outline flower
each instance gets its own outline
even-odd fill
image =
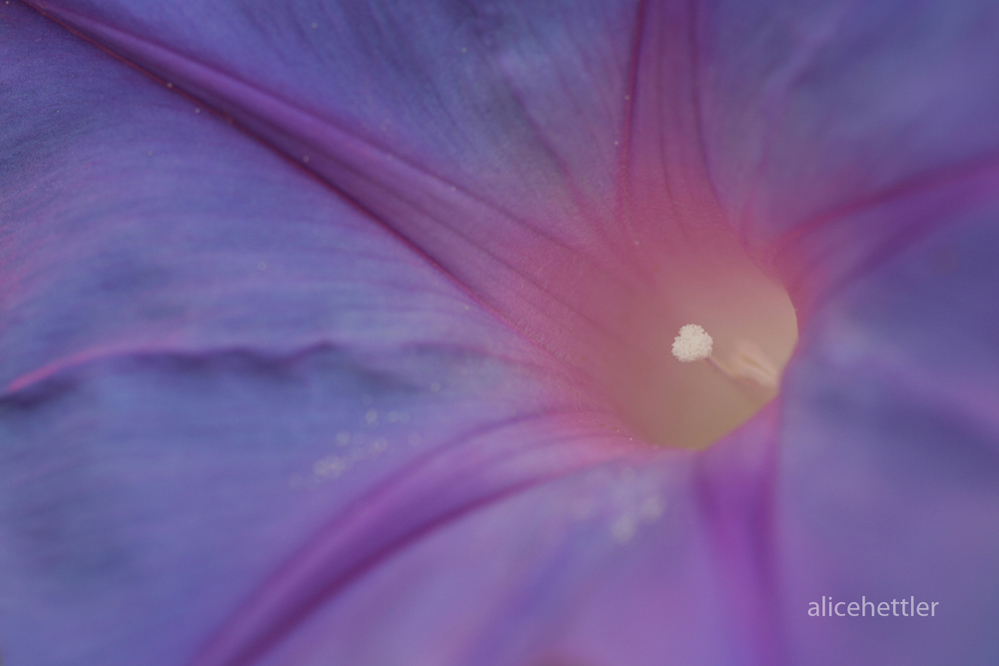
[[[0,648],[10,664],[495,664],[526,665],[994,663],[998,543],[995,405],[999,403],[997,173],[996,9],[989,3],[665,1],[519,3],[44,1],[0,5],[0,359]],[[800,338],[777,401],[703,453],[650,446],[646,433],[682,431],[643,402],[664,371],[652,360],[679,324],[698,320],[723,343],[717,322],[744,302],[770,313],[765,287],[734,295],[750,265],[779,277],[796,307]],[[813,617],[810,603],[914,598],[938,603],[935,617]],[[677,375],[667,375],[662,394],[682,398]]]

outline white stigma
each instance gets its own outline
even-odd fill
[[[689,324],[681,327],[679,335],[675,337],[672,348],[672,353],[680,362],[692,362],[705,359],[711,356],[713,344],[713,339],[700,325]]]

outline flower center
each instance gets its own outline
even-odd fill
[[[667,254],[653,280],[652,297],[642,298],[626,328],[633,344],[627,358],[612,371],[606,383],[626,422],[639,434],[654,444],[703,449],[749,419],[779,393],[780,376],[797,340],[797,321],[793,305],[783,287],[752,262],[733,238],[714,236],[709,240]]]

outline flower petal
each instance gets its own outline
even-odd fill
[[[182,185],[135,201],[90,191],[89,204],[116,201],[117,223],[156,202],[172,219],[188,205],[229,243],[243,232],[230,215],[265,223],[327,222],[378,255],[370,269],[351,253],[341,272],[308,279],[351,286],[359,273],[398,275],[403,294],[380,303],[381,322],[344,323],[324,298],[304,299],[283,317],[216,321],[215,276],[184,291],[199,324],[186,327],[134,314],[118,332],[118,314],[155,298],[133,292],[106,306],[99,333],[52,334],[37,348],[27,326],[54,329],[70,290],[26,290],[9,349],[29,349],[28,362],[13,361],[8,409],[18,442],[59,442],[78,429],[94,443],[192,442],[209,463],[194,470],[174,458],[149,472],[150,455],[136,448],[142,474],[122,466],[127,493],[113,474],[122,450],[74,459],[106,461],[74,486],[57,470],[51,483],[105,502],[62,519],[48,489],[25,495],[32,448],[13,450],[10,481],[23,516],[40,505],[56,518],[22,525],[68,525],[60,542],[75,546],[68,563],[114,561],[80,534],[106,514],[127,525],[141,522],[117,505],[176,520],[177,491],[219,511],[198,525],[210,548],[250,551],[237,561],[185,550],[168,566],[103,569],[154,574],[148,587],[121,584],[87,628],[73,627],[90,600],[57,606],[49,572],[25,577],[7,598],[33,600],[44,621],[11,631],[22,651],[72,649],[99,663],[113,663],[108,644],[51,641],[46,631],[94,635],[94,627],[148,649],[149,636],[178,622],[184,652],[207,637],[200,627],[230,618],[201,654],[202,664],[243,663],[264,654],[280,663],[334,653],[346,661],[512,663],[599,659],[612,663],[879,663],[902,654],[914,663],[942,663],[955,655],[973,664],[996,654],[987,600],[994,597],[995,493],[988,405],[996,403],[993,197],[994,82],[975,63],[995,54],[991,33],[963,39],[988,11],[970,4],[945,15],[934,5],[901,22],[902,3],[861,15],[828,3],[798,21],[789,7],[711,5],[691,14],[671,3],[588,5],[569,26],[541,10],[480,11],[460,20],[437,8],[424,32],[408,30],[412,17],[368,2],[313,20],[319,5],[244,10],[45,2],[59,17],[221,108],[362,205],[362,213],[260,149],[182,128],[183,105],[152,94],[133,109],[169,130],[154,148],[177,149]],[[780,409],[703,456],[627,452],[639,472],[608,467],[551,481],[621,452],[575,419],[561,419],[574,378],[479,310],[467,296],[377,229],[374,216],[429,255],[521,330],[568,358],[591,345],[582,330],[611,320],[619,295],[633,291],[620,243],[634,228],[659,229],[666,245],[677,227],[643,216],[674,203],[676,220],[716,222],[698,160],[698,104],[715,189],[748,243],[783,272],[808,317],[805,341],[790,372]],[[938,595],[957,614],[917,636],[893,624],[812,624],[806,605],[822,593],[854,595]],[[404,453],[348,461],[329,449],[332,430],[383,418],[382,399],[427,419],[427,430],[454,444],[427,459]],[[856,62],[919,77],[911,44],[941,55],[932,78],[882,91]],[[109,120],[87,106],[86,123],[68,126],[78,169],[110,138]],[[297,501],[276,490],[311,462],[315,476],[357,480]],[[943,282],[928,273],[947,233],[961,268]],[[477,36],[471,68],[445,49],[464,24]],[[65,195],[82,196],[94,183],[48,169],[21,182],[69,182]],[[121,610],[144,593],[165,611],[119,626]],[[233,487],[222,483],[248,440],[261,454]],[[296,291],[284,283],[271,298],[236,296],[236,314],[263,301],[276,310]],[[69,245],[45,271],[60,274],[97,251]],[[552,52],[570,81],[553,86],[536,68]],[[134,160],[119,161],[125,134],[111,143],[118,179],[135,178]],[[38,187],[30,188],[10,219],[34,220]],[[146,491],[166,469],[159,502],[113,502]],[[293,269],[317,243],[308,233],[287,250]],[[138,541],[174,553],[162,522]],[[13,266],[52,232],[18,237]],[[568,122],[554,99],[564,92],[586,112]],[[412,318],[396,319],[412,304],[414,283],[431,292]],[[696,83],[703,92],[664,110],[656,105]],[[597,76],[584,72],[581,44],[600,54]],[[462,361],[435,354],[458,331]],[[639,137],[623,162],[610,146],[623,136]],[[237,182],[245,208],[212,189]],[[747,52],[775,58],[746,74]],[[344,401],[371,386],[372,407]],[[301,39],[329,25],[340,40]],[[203,421],[182,400],[204,395]],[[58,415],[21,416],[60,401]],[[94,402],[117,409],[93,424]],[[939,327],[948,317],[962,325],[954,338]],[[287,372],[326,389],[304,392]],[[245,290],[245,280],[226,277],[223,290]],[[914,100],[911,117],[896,112],[897,100]],[[385,299],[381,283],[357,298]],[[75,198],[66,208],[102,217]],[[11,550],[12,572],[31,568]],[[374,627],[404,638],[378,642]],[[41,207],[38,220],[59,220],[53,209]],[[780,478],[770,462],[780,443]],[[280,561],[287,567],[256,587]],[[197,601],[198,615],[176,610]],[[97,94],[120,94],[119,81]]]
[[[918,4],[888,0],[872,3],[826,0],[805,3],[764,0],[753,2],[718,0],[705,4],[700,25],[702,87],[700,101],[703,110],[705,142],[710,171],[722,204],[748,244],[781,266],[794,256],[801,236],[817,235],[816,247],[828,241],[827,230],[865,208],[997,172],[995,154],[999,145],[999,71],[985,64],[995,60],[999,14],[994,3],[973,1],[956,4],[942,0]],[[920,233],[918,224],[900,219],[843,232],[837,237],[850,239],[826,250],[830,260],[856,268],[858,253],[869,259],[890,239],[897,244]]]
[[[782,391],[779,480],[776,495],[776,554],[783,575],[780,623],[786,632],[790,663],[991,663],[996,657],[994,600],[998,583],[991,564],[999,555],[994,526],[999,508],[995,406],[999,401],[998,235],[999,169],[994,158],[999,140],[999,99],[995,68],[997,17],[994,3],[719,2],[707,5],[702,22],[703,106],[709,166],[721,201],[750,248],[778,266],[804,323],[795,360],[789,365]],[[939,601],[941,616],[932,618],[810,618],[808,606],[825,596],[840,601]]]
[[[10,663],[187,664],[216,632],[269,631],[308,609],[358,570],[454,515],[545,480],[628,453],[628,441],[558,426],[569,413],[589,410],[570,393],[576,382],[545,354],[504,325],[406,243],[300,169],[200,108],[20,5],[0,5],[0,85],[7,91],[0,128],[0,154],[5,155],[0,194],[3,312],[0,321],[0,507],[0,642]],[[275,583],[250,600],[273,573]]]
[[[649,284],[687,234],[711,236],[722,225],[703,176],[689,93],[690,14],[656,2],[470,3],[424,3],[418,10],[403,2],[328,3],[311,1],[246,7],[236,3],[208,3],[171,7],[156,3],[37,2],[36,6],[160,77],[206,101],[343,192],[423,251],[519,330],[565,360],[596,356],[603,372],[622,355],[635,301],[651,300]]]
[[[999,402],[999,269],[999,201],[972,202],[947,214],[934,207],[938,229],[848,284],[820,310],[799,346],[800,358],[785,377],[781,464],[779,557],[785,565],[784,623],[791,638],[793,663],[828,664],[885,662],[988,664],[999,656],[994,630],[999,583],[993,563],[999,558],[999,538],[994,527],[999,517],[999,427],[995,407]],[[892,608],[890,618],[808,618],[808,604],[824,596],[844,600],[940,602],[935,617],[895,617],[903,608]],[[867,214],[871,222],[894,213],[910,220],[911,207],[898,205]]]

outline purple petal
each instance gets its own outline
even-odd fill
[[[784,622],[796,663],[828,664],[885,662],[987,664],[999,657],[994,628],[999,616],[994,601],[999,592],[994,566],[999,549],[999,535],[993,527],[999,519],[999,420],[994,406],[999,404],[999,322],[999,240],[996,202],[934,209],[937,230],[851,282],[827,302],[800,343],[799,362],[786,376],[780,491],[780,558],[786,565]],[[839,601],[861,601],[861,596],[880,601],[940,602],[935,618],[811,618],[805,614],[808,603],[829,595]],[[897,215],[912,221],[912,206],[897,205],[866,213],[868,220]]]
[[[706,208],[692,234],[720,223],[703,179],[694,179],[676,159],[665,160],[658,148],[694,127],[686,107],[664,112],[678,117],[658,142],[646,137],[661,121],[658,96],[689,87],[682,82],[661,82],[655,68],[662,59],[671,70],[683,71],[690,50],[677,47],[660,58],[657,47],[690,37],[686,19],[635,3],[593,3],[539,8],[529,3],[459,9],[444,3],[419,7],[393,3],[269,4],[252,9],[208,3],[182,10],[156,4],[37,3],[41,8],[176,86],[197,95],[314,172],[415,245],[513,325],[565,360],[596,355],[603,366],[617,362],[632,303],[649,298],[647,283],[684,231],[664,222],[662,177],[677,180],[672,206]],[[685,139],[681,154],[700,164],[697,142]],[[631,100],[647,78],[656,87],[639,103]],[[650,60],[639,78],[637,61]],[[635,52],[635,43],[646,43],[648,51]],[[636,191],[625,196],[621,183]]]
[[[994,157],[999,140],[997,70],[984,64],[996,59],[997,13],[993,3],[720,3],[710,4],[703,23],[705,137],[716,188],[747,244],[776,264],[807,323],[783,388],[777,553],[783,575],[781,623],[792,663],[993,663],[999,652],[993,633],[998,580],[990,564],[999,552],[994,526],[999,510],[996,406],[999,402],[998,236],[999,172]],[[940,603],[940,618],[812,618],[807,606],[825,596],[844,601],[908,599]]]
[[[654,3],[450,11],[371,4],[244,7],[39,2],[60,19],[219,109],[352,200],[358,208],[233,131],[149,84],[43,28],[73,59],[49,72],[14,69],[14,87],[45,80],[78,116],[59,133],[28,127],[24,155],[54,155],[23,170],[6,218],[31,223],[6,246],[14,314],[2,328],[15,442],[7,483],[17,501],[5,570],[28,571],[4,597],[40,616],[3,632],[15,651],[125,663],[154,640],[165,664],[207,645],[198,662],[346,663],[885,663],[987,663],[994,654],[995,460],[996,355],[995,135],[994,28],[987,5],[927,5],[910,16],[908,5],[791,7]],[[714,196],[751,251],[783,274],[807,323],[780,404],[704,455],[635,451],[586,420],[591,388],[570,368],[582,354],[618,358],[627,308],[640,301],[650,264],[683,255],[684,243],[721,223]],[[924,594],[954,613],[932,625],[848,624],[807,617],[807,604],[823,594],[854,598]],[[386,430],[384,450],[345,465],[331,433],[367,429],[367,413],[393,410],[411,419]],[[557,363],[506,328],[375,220],[414,245],[508,323],[571,364]],[[142,179],[142,157],[127,152],[143,142],[174,159],[175,173]],[[61,61],[62,52],[28,61],[34,30],[22,26],[6,47],[25,69]],[[284,268],[255,284],[254,262],[276,249]],[[287,492],[317,462],[323,479],[313,494]],[[70,553],[34,571],[25,559],[55,544]],[[25,123],[56,103],[34,97],[11,115]],[[54,584],[60,565],[106,564]],[[85,282],[112,268],[129,289]],[[424,432],[426,455],[392,443]],[[623,453],[628,462],[565,475]],[[66,526],[57,538],[31,533],[42,525]],[[132,277],[152,263],[162,281]],[[61,517],[75,496],[92,502]],[[144,600],[156,610],[136,618],[132,609]],[[28,482],[41,473],[58,492]]]
[[[13,663],[173,664],[190,660],[232,616],[243,622],[238,608],[264,613],[267,630],[308,609],[319,599],[427,528],[513,491],[625,453],[630,447],[586,428],[561,429],[573,382],[534,347],[508,329],[400,239],[300,170],[214,117],[21,6],[3,7],[3,87],[15,91],[4,105],[3,257],[1,470],[4,657]],[[279,593],[251,602],[251,595],[278,570]],[[317,552],[333,567],[302,563]]]
[[[932,1],[915,5],[905,2],[746,2],[722,0],[706,4],[699,27],[704,85],[701,90],[707,158],[718,195],[744,240],[784,271],[800,308],[834,283],[945,221],[946,214],[935,214],[936,222],[898,216],[851,226],[852,216],[886,202],[915,199],[933,190],[964,186],[963,198],[992,194],[999,169],[994,157],[999,146],[999,71],[984,64],[994,59],[999,13],[994,3]]]

